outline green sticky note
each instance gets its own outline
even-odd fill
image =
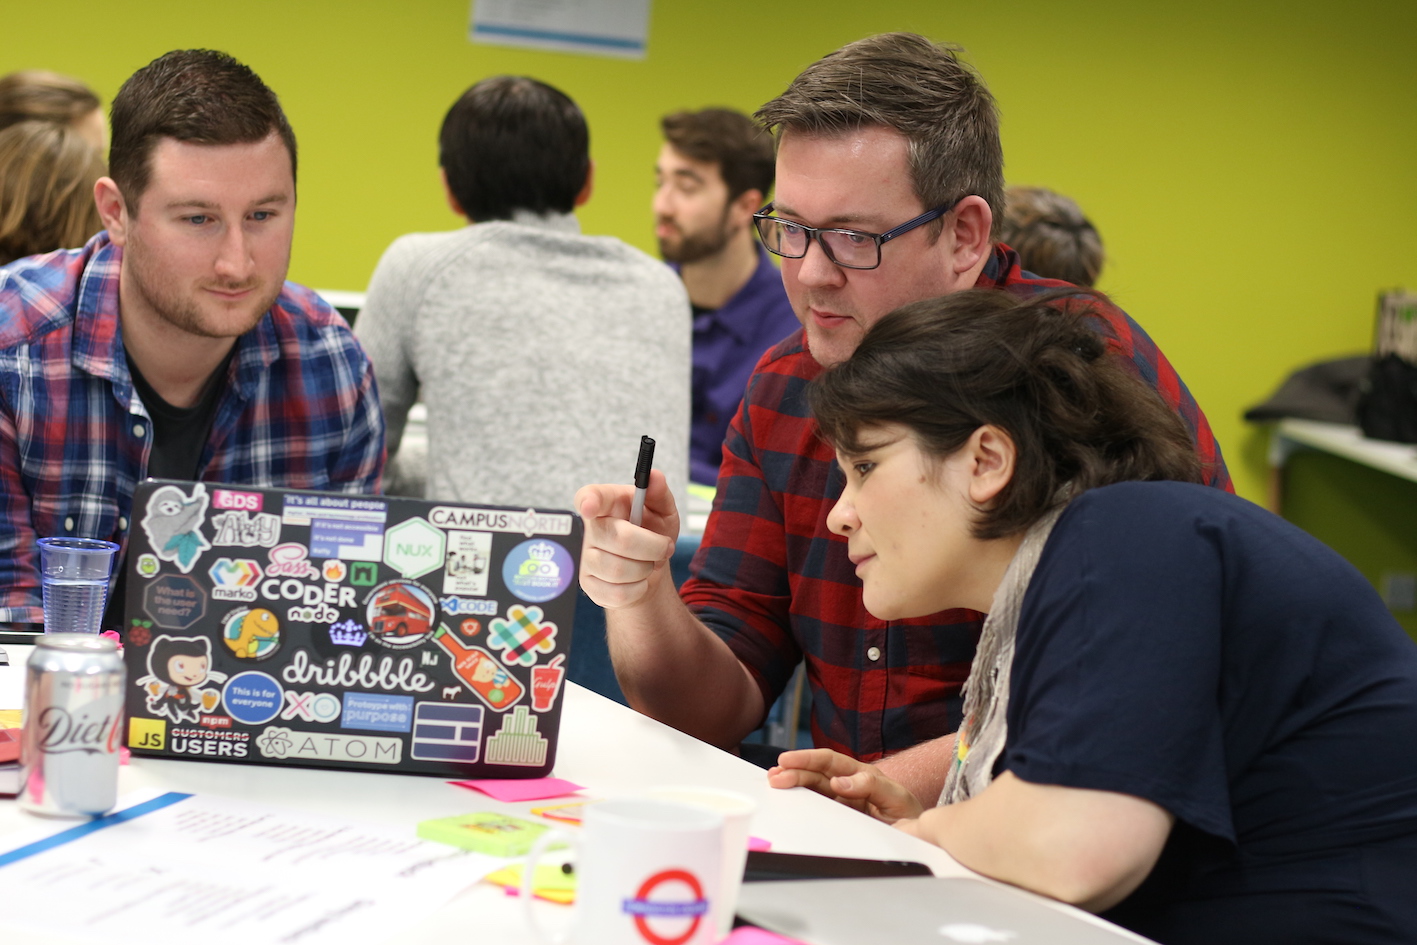
[[[423,839],[439,842],[495,856],[507,857],[522,856],[528,853],[537,839],[549,826],[498,813],[486,811],[425,821],[418,823],[417,836]],[[554,843],[548,849],[564,848],[564,843]]]

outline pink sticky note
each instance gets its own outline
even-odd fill
[[[749,926],[743,926],[734,930],[727,938],[723,939],[720,945],[805,945],[798,940],[785,937],[761,928]]]
[[[751,836],[748,839],[747,847],[750,852],[762,852],[771,850],[772,842],[759,837]]]
[[[450,783],[455,785],[479,791],[501,801],[510,802],[537,800],[565,796],[581,790],[582,786],[560,778],[549,777],[534,779],[488,779],[455,781]]]

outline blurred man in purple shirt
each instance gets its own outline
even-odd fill
[[[722,446],[729,424],[741,403],[747,379],[763,353],[799,327],[775,265],[755,239],[751,215],[765,203],[774,179],[775,160],[772,138],[747,116],[728,109],[714,108],[668,115],[661,122],[666,141],[656,162],[655,229],[662,257],[680,273],[692,305],[694,321],[690,470],[691,481],[712,486],[717,482]]]

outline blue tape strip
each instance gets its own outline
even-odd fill
[[[38,841],[0,855],[0,867],[2,867],[80,838],[99,830],[114,826],[169,806],[193,796],[186,793],[170,792],[149,801],[93,820]]]
[[[645,45],[644,41],[597,35],[514,27],[479,23],[474,26],[474,36],[483,35],[561,42],[578,45],[619,49],[630,51],[644,51]]]

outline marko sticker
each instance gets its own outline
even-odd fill
[[[251,602],[257,598],[256,587],[263,575],[262,567],[256,561],[242,558],[238,559],[223,557],[217,559],[207,571],[213,585],[211,594],[213,600]]]
[[[213,546],[200,531],[209,500],[204,484],[193,484],[191,495],[184,494],[177,486],[165,485],[157,488],[149,498],[142,524],[154,553],[158,558],[175,563],[183,573],[189,573],[202,552]]]
[[[561,595],[569,586],[574,577],[574,565],[570,553],[558,543],[544,539],[523,541],[513,548],[503,563],[503,579],[508,589],[521,600],[533,603],[550,601]]]
[[[333,733],[320,733],[296,731],[288,728],[272,726],[265,729],[255,741],[263,757],[280,760],[290,759],[334,761],[387,765],[397,765],[401,759],[403,742],[401,738]]]
[[[280,713],[284,702],[284,691],[280,683],[266,673],[255,671],[247,671],[235,675],[228,681],[222,693],[222,701],[228,713],[239,722],[250,725],[263,724],[272,720]]]
[[[518,705],[511,713],[503,717],[503,724],[497,733],[488,738],[485,748],[485,761],[490,764],[529,766],[545,765],[549,744],[537,731],[537,718],[530,715],[527,705]]]
[[[444,570],[443,593],[447,595],[463,595],[481,597],[487,594],[489,565],[492,546],[492,534],[488,532],[462,531],[448,531]]]
[[[479,759],[484,710],[481,706],[427,702],[419,702],[415,709],[414,724],[410,753],[414,759],[474,763]]]
[[[238,659],[257,660],[264,659],[275,653],[281,644],[280,625],[274,613],[264,608],[240,608],[233,611],[223,619],[223,642]]]
[[[375,693],[345,692],[343,699],[343,710],[340,722],[341,728],[396,732],[409,732],[412,726],[413,698],[409,696],[400,696]]]

